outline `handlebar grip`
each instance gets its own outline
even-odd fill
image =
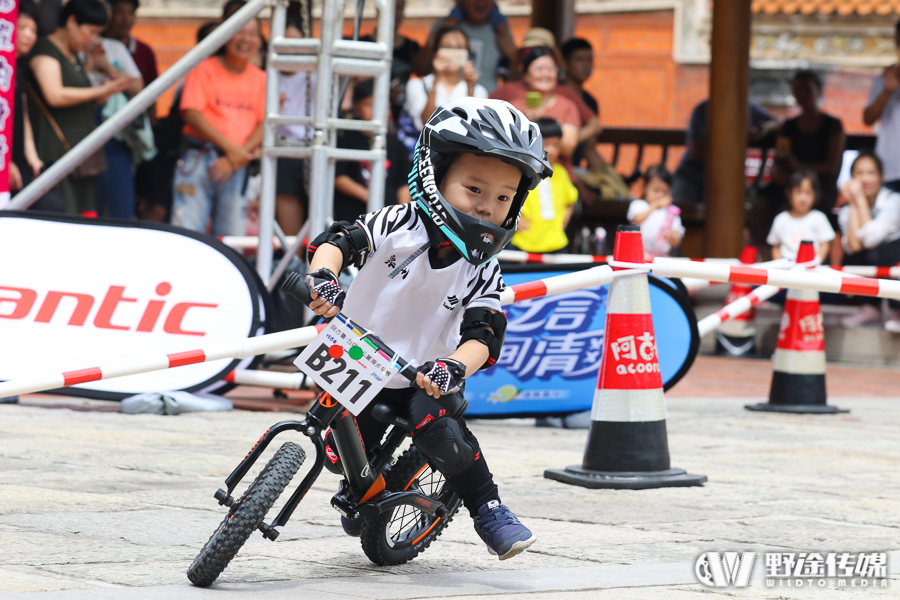
[[[310,291],[304,277],[299,272],[289,272],[286,276],[282,284],[281,288],[284,293],[308,306],[312,301]]]

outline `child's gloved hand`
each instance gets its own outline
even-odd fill
[[[417,383],[422,388],[430,395],[436,398],[459,391],[461,385],[465,377],[466,367],[463,363],[449,358],[444,358],[436,361],[427,362],[418,368]]]
[[[327,268],[323,268],[307,274],[305,279],[310,291],[310,295],[314,300],[308,305],[316,314],[328,318],[335,316],[341,310],[346,294],[340,286],[337,276]]]

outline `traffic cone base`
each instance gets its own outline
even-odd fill
[[[745,406],[747,410],[770,412],[827,414],[846,413],[850,411],[823,403],[821,399],[826,398],[825,374],[806,374],[776,370],[773,373],[769,402]]]
[[[703,475],[694,475],[686,473],[684,469],[674,468],[662,471],[612,472],[604,472],[586,469],[578,464],[561,469],[549,469],[544,471],[544,477],[553,480],[592,489],[652,489],[664,487],[676,487],[699,486],[707,481],[707,477]]]
[[[615,279],[609,289],[603,351],[591,415],[591,422],[582,465],[546,470],[543,477],[586,488],[635,489],[701,485],[708,479],[702,475],[688,475],[684,470],[671,468],[667,442],[666,411],[646,274],[635,274]],[[626,226],[619,229],[614,252],[615,261],[640,262],[643,252],[639,227]]]
[[[666,420],[634,422],[604,421],[592,420],[582,466],[587,469],[603,472],[610,471],[666,471],[670,469],[670,459],[667,443]]]
[[[727,335],[721,331],[715,331],[715,337],[716,345],[715,350],[715,354],[738,357],[752,357],[757,356],[756,339],[755,330],[751,335],[731,336]]]

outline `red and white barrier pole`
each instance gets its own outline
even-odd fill
[[[228,358],[236,358],[240,359],[285,349],[308,345],[325,326],[319,325],[290,330],[256,337],[242,339],[238,342],[170,354],[139,358],[119,363],[111,363],[69,371],[52,373],[0,383],[0,398],[49,390],[94,381]]]
[[[100,380],[227,358],[243,358],[308,345],[325,325],[317,325],[244,339],[237,342],[170,354],[145,357],[119,363],[111,363],[68,371],[44,374],[0,383],[0,398],[44,391]],[[508,287],[501,295],[500,301],[502,305],[610,283],[614,276],[611,268],[604,265],[582,271],[520,284]],[[615,276],[631,274],[637,271],[618,271]],[[648,268],[642,267],[636,272],[646,272]]]
[[[613,256],[599,255],[577,254],[551,254],[533,253],[515,250],[503,250],[498,253],[497,257],[499,261],[519,263],[538,264],[569,264],[592,263],[607,263]]]
[[[223,379],[228,382],[234,383],[238,385],[243,385],[274,388],[278,389],[301,390],[313,381],[300,372],[291,373],[274,371],[250,370],[237,370],[231,372]]]
[[[620,275],[614,275],[612,269],[608,266],[604,265],[589,269],[510,286],[500,294],[500,304],[505,305],[517,302],[596,286],[606,285],[612,282],[613,278]],[[645,272],[649,269],[638,266],[638,271]]]
[[[849,266],[833,267],[829,267],[829,269],[851,275],[874,278],[895,279],[900,279],[900,266],[888,267],[862,266]]]
[[[815,273],[746,267],[682,261],[656,257],[653,262],[652,269],[655,275],[663,277],[693,277],[723,283],[746,283],[756,285],[769,285],[791,289],[804,289],[823,292],[850,294],[895,299],[900,299],[900,281],[854,277],[842,277],[840,273]],[[638,267],[643,265],[627,263],[622,266]]]
[[[774,296],[781,288],[774,286],[760,286],[746,295],[733,302],[728,304],[718,311],[702,319],[698,323],[698,329],[701,337],[716,330],[722,323],[746,313],[751,309],[760,303]]]
[[[255,236],[225,236],[218,239],[223,243],[236,250],[255,249],[259,248],[259,238]],[[280,249],[283,247],[279,239],[276,236],[273,240],[273,248]],[[292,246],[296,241],[296,236],[288,236],[286,239],[287,243]]]

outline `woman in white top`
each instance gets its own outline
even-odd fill
[[[883,162],[874,154],[866,152],[860,154],[851,166],[851,178],[840,187],[843,197],[838,203],[845,203],[837,216],[842,233],[842,244],[846,253],[843,263],[849,265],[893,266],[900,262],[900,194],[883,187]],[[881,321],[880,300],[868,297],[859,310],[842,321],[845,326],[853,327]],[[884,325],[887,330],[900,334],[900,302],[890,301],[891,310]]]
[[[434,48],[433,73],[420,79],[409,79],[406,88],[406,110],[412,118],[417,129],[421,130],[437,107],[470,96],[484,99],[488,97],[488,91],[481,85],[476,83],[479,75],[469,57],[468,35],[456,25],[440,29],[434,36]]]

